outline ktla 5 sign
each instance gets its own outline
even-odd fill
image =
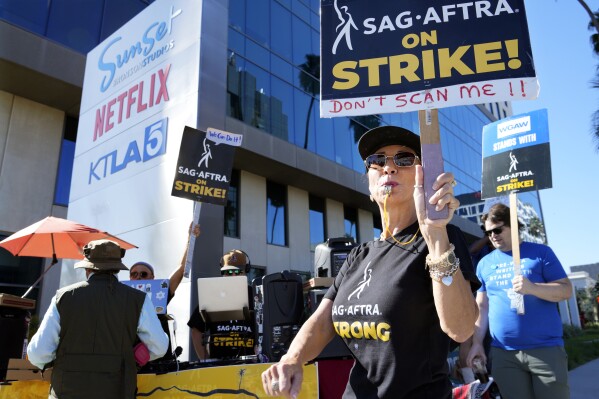
[[[132,163],[144,163],[166,153],[168,122],[168,118],[164,118],[143,128],[143,135],[135,134],[136,138],[132,140],[125,146],[122,145],[102,155],[90,163],[89,170],[88,185],[104,179],[125,169]]]
[[[536,98],[538,90],[529,39],[523,0],[483,0],[461,3],[444,0],[411,0],[397,1],[377,0],[363,1],[341,0],[322,0],[321,15],[321,96],[321,116],[325,117],[411,111],[421,109],[480,103]]]

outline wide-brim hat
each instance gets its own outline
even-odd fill
[[[83,249],[85,259],[75,264],[73,268],[82,268],[100,271],[119,270],[128,270],[121,260],[125,253],[125,250],[120,247],[116,242],[108,240],[97,240],[88,242]]]
[[[221,262],[221,271],[229,270],[244,269],[248,263],[247,257],[245,253],[239,250],[231,250],[222,257]]]
[[[358,150],[363,161],[368,156],[373,154],[381,148],[390,145],[402,145],[410,148],[419,156],[421,156],[421,148],[420,137],[416,134],[409,130],[401,127],[393,126],[382,126],[371,129],[362,135],[358,142]]]

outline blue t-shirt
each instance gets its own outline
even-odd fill
[[[544,300],[532,295],[524,295],[525,315],[518,315],[516,309],[511,307],[510,296],[514,294],[511,281],[514,276],[512,255],[512,251],[504,252],[496,249],[479,261],[476,273],[483,286],[478,291],[487,293],[489,308],[489,327],[492,338],[492,346],[508,350],[518,350],[556,346],[563,346],[563,331],[557,303]],[[547,283],[567,277],[561,264],[552,250],[547,246],[523,241],[520,245],[521,271],[524,277],[535,283]]]

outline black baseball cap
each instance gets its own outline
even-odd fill
[[[401,127],[393,126],[382,126],[371,129],[362,135],[358,142],[358,150],[363,160],[370,155],[371,155],[381,148],[390,145],[402,145],[410,148],[419,156],[421,156],[420,137],[411,131]]]

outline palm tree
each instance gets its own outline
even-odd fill
[[[309,109],[307,114],[305,132],[304,149],[307,149],[309,133],[309,124],[311,113],[315,99],[320,93],[320,56],[313,54],[306,54],[306,62],[305,62],[299,66],[300,72],[299,78],[302,89],[310,95],[310,102]]]
[[[591,42],[593,46],[593,49],[596,54],[599,54],[599,12],[593,13],[587,3],[583,0],[577,0],[579,3],[585,10],[589,16],[590,20],[588,28],[595,31],[591,36]],[[599,110],[594,113],[592,118],[593,130],[595,138],[597,144],[597,148],[599,151]],[[593,88],[599,88],[599,78],[593,82]]]
[[[362,135],[367,131],[373,128],[377,127],[381,125],[380,115],[371,115],[355,116],[349,119],[349,125],[350,129],[354,131],[354,142],[357,143]]]
[[[269,243],[273,244],[274,240],[274,232],[279,209],[285,205],[285,197],[283,193],[278,190],[283,187],[273,185],[270,189],[267,185],[267,194],[269,205],[275,208],[275,210],[271,227],[270,239]]]
[[[539,239],[544,243],[546,242],[545,229],[543,224],[539,218],[535,216],[534,216],[530,218],[528,228],[530,234],[535,237]]]

